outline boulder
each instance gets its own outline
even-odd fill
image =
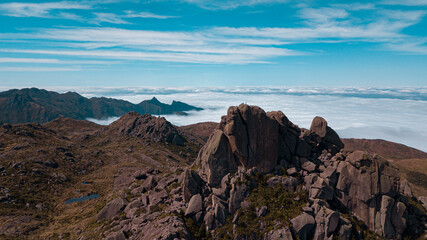
[[[214,214],[215,218],[220,224],[220,225],[224,225],[226,222],[226,218],[228,214],[228,209],[227,202],[214,195],[212,197],[212,206],[214,210]]]
[[[189,201],[187,209],[185,213],[185,216],[193,216],[202,211],[203,209],[203,200],[201,195],[200,194],[196,194]]]
[[[265,240],[293,240],[292,234],[289,228],[288,227],[280,229],[271,231],[267,233],[266,234],[264,237]]]
[[[105,239],[106,240],[125,240],[126,238],[123,232],[124,231],[119,231],[117,232],[113,232],[108,235]]]
[[[310,186],[309,193],[309,197],[313,199],[322,199],[328,201],[333,199],[334,195],[334,189],[328,185],[327,185],[326,181],[323,180],[323,178],[317,178],[315,182]]]
[[[263,206],[259,208],[256,213],[257,217],[262,217],[266,215],[268,210],[267,206]]]
[[[335,186],[337,182],[338,176],[337,177],[336,167],[330,166],[329,166],[320,174],[320,178],[321,177],[332,186]]]
[[[401,181],[399,191],[400,193],[410,198],[412,198],[414,196],[407,180],[405,179]]]
[[[157,184],[156,180],[155,180],[154,176],[149,176],[144,182],[142,185],[143,188],[147,190],[146,191],[153,189]]]
[[[145,170],[140,170],[136,171],[133,175],[133,177],[137,180],[145,179],[147,178],[147,174]]]
[[[299,180],[294,177],[286,177],[282,179],[282,183],[284,187],[287,191],[291,191],[291,192],[295,191],[297,186],[299,185]]]
[[[218,187],[221,183],[222,178],[228,173],[233,174],[237,171],[237,164],[227,137],[225,135],[222,130],[215,130],[210,137],[205,145],[199,153],[198,158],[196,162],[201,164],[201,168],[202,172],[206,177],[207,181],[211,187]]]
[[[328,126],[327,122],[324,118],[317,116],[313,119],[310,129],[310,133],[313,134],[318,137],[318,142],[322,144],[325,149],[333,150],[333,151],[337,152],[341,149],[344,148],[344,145],[337,133],[331,128]]]
[[[339,223],[340,215],[338,212],[329,209],[324,207],[323,207],[318,211],[317,212],[315,218],[316,223],[316,227],[314,236],[313,240],[320,240],[327,239],[331,237],[333,232],[337,229]]]
[[[244,184],[236,183],[236,178],[233,178],[231,181],[231,185],[232,187],[230,191],[229,204],[229,213],[233,214],[234,212],[240,208],[241,204],[241,203],[246,197],[248,193],[248,191],[247,193],[248,187]]]
[[[297,173],[297,169],[294,167],[287,169],[287,175],[292,176],[296,175]]]
[[[301,161],[301,168],[309,173],[311,173],[315,171],[316,169],[316,164],[313,163],[313,162],[306,160],[308,159],[302,158]]]
[[[125,208],[128,203],[129,202],[125,199],[119,197],[113,200],[106,204],[106,206],[98,213],[97,218],[99,220],[104,219],[111,220],[120,212]]]
[[[138,225],[134,228],[136,232],[132,237],[132,239],[152,239],[158,240],[162,239],[166,240],[181,239],[191,239],[191,236],[188,231],[183,221],[180,217],[176,216],[167,216],[163,218],[157,218],[151,221],[150,224],[146,224]]]
[[[127,213],[132,209],[138,208],[142,207],[142,202],[141,198],[137,198],[137,199],[131,202],[127,205],[123,211],[126,213]]]
[[[193,195],[201,193],[202,185],[203,185],[203,181],[198,174],[194,171],[190,169],[187,169],[181,174],[179,178],[179,182],[182,183],[183,187],[183,193],[184,201],[187,202],[190,200]]]
[[[165,199],[168,198],[168,193],[164,190],[162,190],[158,192],[154,191],[151,191],[148,197],[149,197],[149,203],[152,205],[156,205],[164,202]]]
[[[306,213],[302,213],[302,214],[296,217],[291,220],[292,226],[292,227],[295,232],[299,237],[299,239],[303,240],[310,239],[312,235],[312,232],[315,226],[315,219],[310,215]]]

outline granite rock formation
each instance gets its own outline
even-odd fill
[[[176,145],[184,145],[186,139],[182,137],[176,127],[174,126],[163,117],[156,117],[149,114],[140,115],[136,112],[129,112],[108,126],[108,131],[112,134],[118,134],[130,136],[134,136],[139,138],[143,138],[150,139],[157,141],[162,142],[172,143]]]
[[[399,239],[405,237],[420,236],[426,232],[425,226],[427,218],[424,212],[416,205],[408,184],[401,180],[399,171],[379,156],[360,151],[343,151],[344,145],[334,130],[320,117],[314,118],[311,129],[301,129],[295,125],[281,112],[264,112],[261,108],[242,104],[237,107],[230,107],[226,115],[200,151],[191,169],[184,170],[180,175],[169,175],[162,181],[171,185],[159,185],[153,190],[146,193],[149,198],[166,188],[170,189],[169,196],[163,199],[163,214],[175,216],[174,220],[168,218],[160,224],[158,219],[154,220],[148,206],[147,214],[142,214],[149,233],[154,231],[150,225],[155,222],[155,227],[169,230],[160,232],[153,239],[172,239],[176,237],[183,239],[325,239]],[[128,239],[140,239],[140,229],[125,224],[120,231],[126,231]],[[142,216],[129,216],[131,223]]]

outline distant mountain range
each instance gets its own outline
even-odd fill
[[[16,89],[0,92],[0,122],[11,123],[45,123],[60,117],[65,117],[82,120],[89,118],[102,119],[115,116],[121,116],[131,111],[135,111],[141,114],[149,113],[157,115],[170,114],[179,114],[186,115],[185,111],[189,111],[194,110],[198,111],[203,109],[178,101],[174,101],[170,104],[161,103],[154,97],[150,100],[145,100],[138,104],[134,104],[127,101],[109,98],[101,97],[86,98],[75,92],[59,93],[36,88],[27,88],[23,89]]]

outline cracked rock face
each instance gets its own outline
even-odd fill
[[[267,113],[259,107],[242,104],[237,107],[229,107],[227,115],[223,117],[218,129],[211,136],[206,144],[200,152],[196,163],[202,164],[202,175],[206,178],[208,183],[213,187],[217,187],[220,183],[221,179],[228,173],[234,174],[237,170],[237,167],[241,166],[247,169],[254,167],[258,169],[261,173],[269,173],[274,171],[280,161],[292,161],[292,156],[297,150],[297,146],[302,144],[298,138],[299,134],[299,129],[293,126],[282,112],[273,112]]]

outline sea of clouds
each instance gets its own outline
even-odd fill
[[[170,103],[174,100],[182,101],[189,104],[204,108],[204,111],[190,111],[188,116],[170,115],[163,116],[172,123],[179,126],[208,121],[220,122],[221,115],[225,115],[229,106],[244,103],[261,106],[265,111],[282,110],[293,123],[305,128],[309,128],[312,120],[316,116],[322,116],[327,120],[330,126],[336,130],[341,137],[350,138],[383,139],[396,142],[427,151],[427,88],[296,88],[262,87],[216,88],[160,88],[96,88],[80,89],[78,92],[87,97],[103,96],[127,100],[136,104],[144,100],[150,99],[154,96],[163,102]],[[117,117],[104,120],[89,119],[95,122],[106,125],[117,119]]]

